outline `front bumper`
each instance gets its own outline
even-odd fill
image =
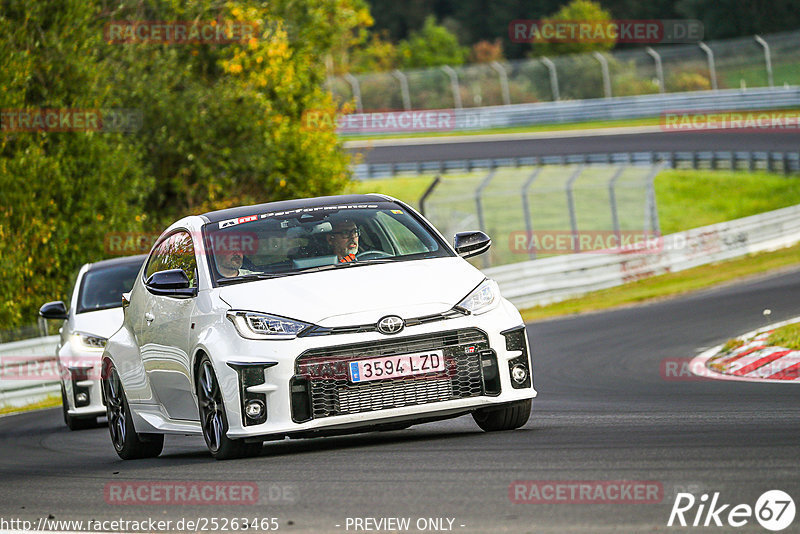
[[[347,334],[298,339],[289,342],[239,341],[239,355],[215,360],[215,367],[223,392],[231,438],[278,438],[288,435],[309,435],[384,425],[419,422],[466,413],[478,408],[529,399],[537,395],[533,387],[530,351],[519,314],[506,300],[495,309],[479,316],[464,316],[409,328],[394,337],[373,333]],[[347,363],[359,359],[406,354],[433,349],[443,350],[447,365],[446,372],[354,384],[347,377]],[[253,420],[244,415],[244,402],[255,399],[266,405],[265,418]],[[530,376],[524,384],[514,383],[511,377],[512,366],[524,361]],[[514,332],[514,343],[509,343],[509,332]],[[292,355],[278,349],[293,350]]]
[[[92,353],[81,354],[67,353],[62,352],[59,357],[59,364],[61,380],[65,391],[67,402],[67,411],[70,416],[77,417],[90,417],[106,414],[106,409],[102,395],[100,354]]]

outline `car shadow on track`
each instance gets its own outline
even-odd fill
[[[380,432],[376,431],[342,436],[336,436],[283,440],[279,441],[266,441],[258,457],[279,457],[360,448],[366,448],[405,445],[420,442],[435,442],[448,440],[463,445],[466,438],[471,443],[476,439],[486,439],[491,436],[478,429],[474,431],[455,430],[444,428],[435,429],[413,428],[415,429],[396,430]],[[206,450],[199,450],[195,452],[179,452],[171,453],[167,451],[161,454],[162,459],[178,460],[183,459],[211,458]],[[537,429],[524,428],[513,431],[513,433],[528,433]]]

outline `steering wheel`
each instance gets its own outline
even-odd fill
[[[356,254],[356,258],[359,260],[367,260],[392,257],[394,255],[381,250],[368,250]]]

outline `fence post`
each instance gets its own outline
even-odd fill
[[[425,203],[427,199],[433,192],[436,187],[441,180],[440,175],[436,175],[434,179],[420,198],[419,203],[420,213],[425,217]]]
[[[411,110],[410,95],[407,79],[406,75],[402,71],[395,69],[392,73],[395,78],[400,82],[401,90],[401,95],[403,103],[404,110],[409,111]]]
[[[603,81],[604,91],[605,98],[611,98],[612,94],[611,90],[610,77],[607,59],[598,51],[593,52],[593,56],[600,62]]]
[[[356,103],[356,109],[358,113],[363,113],[362,101],[359,82],[356,77],[349,73],[344,74],[345,78],[351,86]]]
[[[522,200],[526,230],[528,240],[533,240],[533,229],[528,198],[529,190],[536,178],[537,178],[543,167],[539,165],[531,174],[523,186],[522,191]],[[535,259],[536,255],[535,248],[531,248],[529,244],[529,259]]]
[[[451,66],[445,65],[440,68],[449,76],[451,84],[451,89],[453,94],[454,104],[455,109],[462,109],[462,105],[459,86],[458,77],[456,72]]]
[[[507,73],[503,65],[496,61],[492,61],[490,65],[497,72],[499,76],[501,86],[502,94],[503,101],[504,105],[510,105],[510,93],[507,75]]]
[[[615,184],[625,170],[626,166],[624,165],[620,165],[619,169],[614,173],[608,184],[608,192],[614,231],[617,239],[617,243],[621,243],[621,232],[616,201],[615,190]]]
[[[665,93],[665,85],[664,80],[663,67],[660,55],[651,47],[647,47],[646,52],[654,59],[657,78],[658,80],[660,93]]]
[[[764,51],[766,69],[768,80],[768,86],[773,87],[774,83],[772,66],[771,61],[771,55],[770,48],[767,42],[761,37],[759,35],[755,35],[754,37],[757,43],[763,47]]]
[[[553,101],[559,101],[560,99],[558,79],[556,67],[554,63],[548,58],[543,55],[540,59],[547,68],[549,72],[550,76],[551,89],[553,98]]]
[[[482,195],[483,191],[489,184],[495,174],[497,169],[493,167],[484,179],[475,190],[475,199],[478,218],[479,228],[482,232],[486,232],[485,222],[483,213],[482,200]],[[489,259],[487,255],[483,255],[482,261],[485,269],[489,267]]]
[[[656,199],[654,189],[654,179],[663,169],[663,163],[659,163],[646,178],[646,204],[645,223],[649,222],[650,227],[654,234],[660,236],[660,224],[657,210]]]
[[[573,173],[567,181],[565,187],[566,191],[570,222],[573,239],[573,249],[575,253],[580,252],[580,243],[577,224],[573,194],[573,185],[575,181],[580,175],[583,172],[584,166],[580,165],[577,170]]]
[[[716,76],[714,55],[712,50],[702,41],[697,44],[706,54],[708,59],[708,63],[710,78],[712,89],[716,91],[718,89]]]

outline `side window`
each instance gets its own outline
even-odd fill
[[[423,242],[407,227],[401,222],[380,211],[377,216],[381,224],[393,238],[399,249],[399,255],[406,255],[427,252],[429,251]]]
[[[145,279],[149,278],[153,273],[160,271],[174,269],[182,269],[186,274],[192,287],[197,287],[197,268],[193,245],[189,232],[181,231],[171,235],[161,242],[153,252],[148,262],[147,268],[145,271]]]

